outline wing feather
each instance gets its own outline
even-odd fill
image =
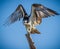
[[[13,23],[18,20],[19,20],[25,16],[27,14],[22,5],[18,5],[18,6],[14,12],[8,17],[5,23],[5,25],[9,25]]]
[[[42,23],[41,22],[41,19],[44,18],[49,17],[55,15],[60,15],[55,11],[50,9],[40,4],[32,4],[32,9],[31,14],[32,22],[36,22],[38,24]],[[35,19],[37,20],[34,20]],[[33,24],[34,24],[35,23],[33,23]]]

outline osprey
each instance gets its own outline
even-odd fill
[[[32,4],[31,11],[30,15],[27,14],[23,6],[21,4],[19,5],[18,6],[14,12],[9,16],[7,22],[6,20],[6,24],[11,24],[18,20],[19,22],[22,17],[23,19],[23,24],[25,25],[26,29],[29,34],[36,34],[34,33],[40,34],[40,32],[34,27],[36,26],[40,24],[41,24],[42,20],[42,18],[45,18],[56,15],[59,15],[57,12],[51,9],[46,7],[41,4]]]

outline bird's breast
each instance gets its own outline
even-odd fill
[[[25,27],[27,27],[27,28],[31,26],[31,22],[27,22],[29,23],[24,23]]]

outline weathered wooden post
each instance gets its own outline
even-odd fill
[[[33,41],[32,40],[30,36],[30,34],[26,33],[28,34],[25,34],[26,37],[28,41],[28,43],[30,47],[30,49],[36,49],[36,48]]]

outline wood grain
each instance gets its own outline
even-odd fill
[[[36,48],[33,41],[32,40],[30,36],[30,34],[25,34],[26,37],[29,45],[30,49],[36,49]]]

